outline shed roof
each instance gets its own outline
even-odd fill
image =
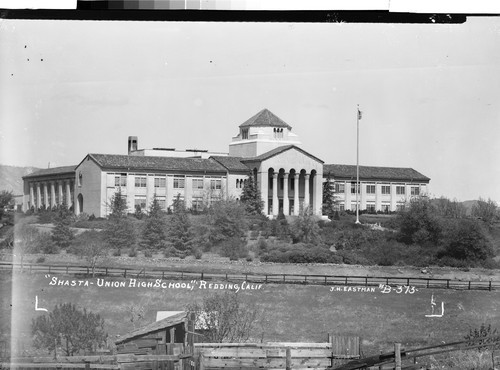
[[[23,179],[30,178],[38,177],[55,175],[60,174],[70,174],[75,172],[76,165],[71,165],[73,166],[65,166],[50,168],[38,170],[32,173],[22,177]]]
[[[174,326],[187,321],[188,319],[188,313],[183,311],[183,312],[163,319],[152,323],[141,328],[137,329],[125,334],[115,341],[115,344],[119,344],[124,342],[129,341],[135,338],[143,336],[149,333],[151,333]]]
[[[250,118],[239,126],[240,128],[247,127],[285,127],[291,129],[291,126],[289,125],[266,108]]]
[[[225,173],[226,172],[223,166],[212,159],[194,158],[165,157],[155,156],[137,156],[121,155],[99,154],[89,154],[88,156],[91,158],[102,168],[130,170],[148,170],[152,171],[171,170],[178,170],[192,172],[200,172],[200,171]]]
[[[365,166],[359,166],[359,178],[365,180],[392,180],[429,182],[431,179],[411,168],[387,167]],[[329,172],[334,178],[352,179],[356,179],[356,165],[325,164],[323,168],[323,175],[326,176]]]

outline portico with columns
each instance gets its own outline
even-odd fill
[[[246,164],[252,170],[262,197],[264,213],[269,216],[288,215],[299,215],[300,211],[308,210],[315,215],[321,215],[322,203],[323,161],[293,145],[288,145],[277,148],[254,158],[242,159],[241,162]]]
[[[24,188],[23,211],[45,209],[55,208],[64,204],[69,208],[73,207],[73,202],[75,179],[75,166],[67,166],[63,167],[58,167],[40,170],[36,172],[23,177],[24,183]]]

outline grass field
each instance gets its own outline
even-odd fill
[[[401,342],[407,348],[460,340],[472,329],[484,322],[498,327],[500,323],[500,292],[438,290],[422,289],[411,294],[397,293],[394,289],[389,293],[384,293],[377,287],[374,292],[346,291],[341,286],[339,291],[331,291],[329,286],[269,285],[257,290],[240,290],[238,294],[248,307],[257,309],[260,314],[260,320],[253,333],[253,341],[324,342],[328,333],[335,335],[353,335],[362,337],[363,354],[374,354],[391,349],[395,341]],[[47,314],[42,311],[35,311],[35,297],[39,297],[37,306],[51,310],[56,304],[70,302],[100,314],[104,318],[111,341],[131,330],[136,326],[154,321],[157,311],[178,311],[207,294],[212,294],[215,290],[199,289],[199,284],[192,290],[169,288],[128,287],[129,279],[108,279],[112,282],[124,282],[126,287],[98,287],[96,279],[80,279],[68,276],[56,276],[61,282],[76,280],[88,281],[89,286],[50,285],[53,277],[24,273],[16,273],[13,278],[7,274],[0,275],[0,292],[2,297],[0,322],[3,339],[7,339],[7,334],[11,325],[10,311],[12,315],[13,342],[22,350],[31,351],[30,323],[35,316]],[[433,293],[438,306],[444,301],[445,311],[442,318],[429,318],[424,316],[430,313],[430,301]],[[139,322],[131,322],[131,307],[145,307],[144,319]]]

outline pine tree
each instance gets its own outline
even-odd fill
[[[246,212],[251,215],[258,215],[262,213],[263,209],[263,202],[255,180],[251,172],[250,172],[247,180],[244,184],[240,200],[245,206]]]
[[[136,243],[136,236],[133,223],[127,218],[127,203],[126,198],[123,194],[122,196],[121,189],[112,196],[110,204],[111,211],[107,225],[104,231],[104,240],[109,247],[117,250],[116,254],[119,255],[122,248],[134,248]]]
[[[178,195],[173,205],[173,214],[168,227],[168,238],[173,247],[176,254],[178,254],[178,250],[185,255],[190,251],[193,238],[190,221],[183,202]]]
[[[333,181],[331,181],[331,174],[328,172],[326,180],[323,184],[323,200],[322,213],[328,216],[329,219],[333,219],[335,216],[337,199],[336,201],[335,189]]]
[[[66,248],[70,246],[74,238],[74,232],[70,229],[71,217],[71,213],[67,208],[65,203],[58,208],[57,212],[56,223],[51,236],[53,242],[60,248]]]
[[[165,247],[166,235],[165,214],[161,207],[156,195],[155,195],[152,200],[146,221],[141,236],[141,247],[148,251],[151,250],[161,250]]]

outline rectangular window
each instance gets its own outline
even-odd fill
[[[221,189],[222,181],[221,179],[211,179],[210,184],[210,188],[213,190],[219,190]]]
[[[204,183],[203,179],[192,179],[192,187],[194,190],[198,189],[203,189],[204,187]]]
[[[140,177],[136,176],[135,179],[135,187],[139,187],[144,188],[146,187],[147,178],[145,177]]]
[[[375,185],[366,185],[366,193],[369,194],[375,194],[375,187],[376,189]]]
[[[146,209],[147,204],[146,203],[146,197],[136,197],[134,201],[134,205],[136,209],[137,206],[140,206],[141,209]]]
[[[283,190],[284,186],[284,178],[280,178],[279,180],[280,184],[280,190]]]
[[[381,206],[381,210],[384,212],[389,212],[390,210],[390,204],[382,204]]]
[[[339,204],[339,211],[341,211],[341,212],[345,211],[345,205],[342,203],[343,204]]]
[[[155,177],[154,180],[154,187],[157,188],[165,188],[166,186],[166,178],[162,177]]]
[[[420,195],[420,188],[417,186],[412,186],[411,189],[411,194],[412,196],[416,196]]]
[[[165,210],[166,208],[166,200],[164,198],[160,199],[159,197],[158,202],[159,204],[161,209]]]
[[[405,205],[404,203],[400,203],[396,205],[396,210],[399,211],[403,211],[405,209]]]
[[[127,185],[127,178],[126,174],[122,174],[118,176],[115,176],[115,187],[126,187]]]
[[[197,210],[201,210],[203,205],[203,198],[201,197],[193,197],[192,200],[192,209]]]
[[[345,184],[343,183],[336,183],[335,186],[335,192],[338,193],[345,193]]]
[[[356,190],[359,194],[359,188],[356,183],[357,182],[351,182],[351,194],[356,194]]]
[[[381,191],[383,195],[390,195],[391,193],[391,186],[389,185],[382,185],[381,187]]]
[[[366,208],[367,211],[371,213],[374,213],[375,211],[375,204],[371,203],[367,203]]]
[[[181,177],[174,177],[174,180],[173,185],[174,189],[184,189],[185,187],[185,178]]]
[[[405,195],[405,187],[403,186],[396,186],[396,194],[399,195]]]

